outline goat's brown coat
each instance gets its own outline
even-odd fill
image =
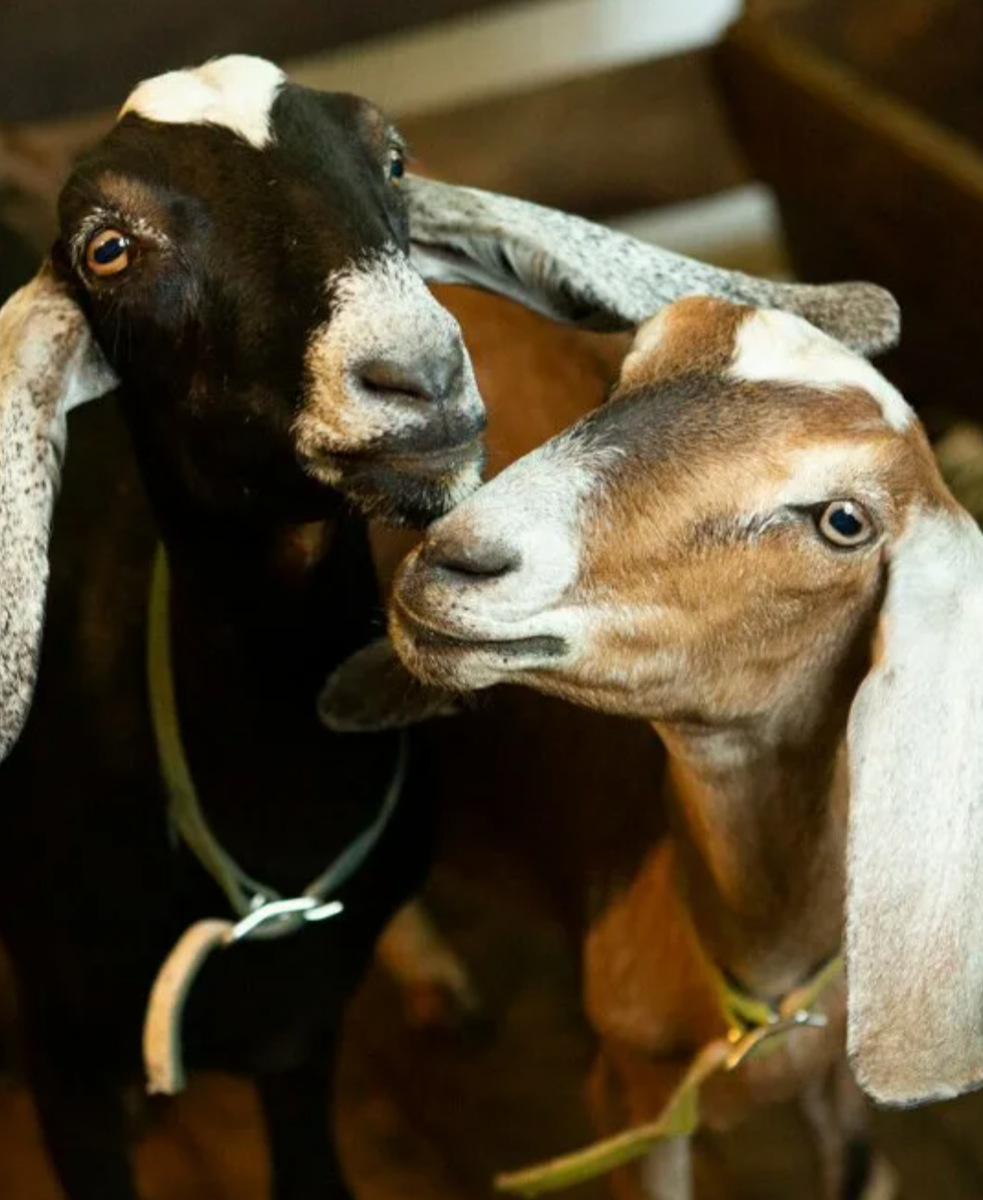
[[[849,706],[875,655],[871,640],[887,576],[889,553],[912,521],[956,513],[917,421],[890,428],[880,401],[857,386],[815,386],[804,380],[744,381],[732,371],[735,332],[753,313],[711,300],[682,300],[641,331],[609,410],[586,423],[578,445],[619,449],[616,469],[601,468],[579,520],[579,575],[561,601],[592,613],[601,594],[606,618],[586,627],[570,672],[544,662],[525,671],[537,687],[603,710],[653,716],[670,752],[668,838],[651,823],[659,802],[654,771],[647,779],[647,801],[631,788],[609,801],[576,784],[556,797],[534,786],[536,819],[550,827],[553,850],[538,860],[542,873],[579,879],[581,901],[589,897],[584,966],[587,1010],[606,1047],[595,1080],[607,1130],[658,1116],[689,1055],[724,1030],[707,957],[761,998],[777,999],[807,979],[842,945],[849,782],[844,742]],[[825,1092],[844,1138],[859,1134],[860,1108],[843,1084],[845,993],[842,981],[821,1000],[828,1027],[794,1032],[776,1053],[708,1086],[705,1112],[710,1125],[727,1124],[751,1104],[802,1096],[814,1110],[817,1092]],[[811,547],[803,527],[780,522],[756,540],[751,562],[741,518],[780,506],[796,457],[806,452],[852,468],[841,476],[876,498],[875,536],[864,550],[845,557]],[[639,657],[666,645],[686,664],[685,686],[661,691],[656,667],[638,675]],[[751,770],[722,758],[718,731],[728,726],[762,733]],[[480,495],[442,523],[437,537],[472,536]],[[482,639],[480,619],[459,629],[435,603],[433,628]],[[792,508],[837,497],[836,470],[829,470],[828,488],[786,501]],[[582,836],[592,823],[608,828],[598,853]],[[769,713],[782,712],[781,733],[772,746]],[[840,1168],[832,1154],[827,1185],[834,1196]],[[410,661],[422,667],[439,648],[425,646]],[[501,515],[506,492],[498,490],[494,510]],[[657,387],[658,405],[639,394]]]

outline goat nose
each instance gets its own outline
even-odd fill
[[[464,366],[463,351],[457,346],[456,351],[415,360],[381,356],[367,360],[358,366],[355,373],[365,391],[384,399],[393,399],[401,396],[421,401],[441,403],[450,399],[460,388]]]
[[[429,539],[423,546],[421,556],[428,567],[437,569],[447,576],[469,582],[484,579],[497,579],[520,570],[521,556],[517,550],[500,541],[462,540],[438,537]]]

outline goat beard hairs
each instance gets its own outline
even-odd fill
[[[421,529],[440,516],[449,511],[480,484],[480,464],[476,463],[472,471],[464,473],[460,480],[417,480],[382,467],[369,471],[364,478],[346,477],[343,488],[345,498],[364,517],[377,520],[392,527],[407,527]]]

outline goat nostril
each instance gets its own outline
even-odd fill
[[[440,540],[424,544],[422,556],[427,565],[448,575],[465,577],[470,580],[497,579],[517,571],[521,564],[521,557],[517,551],[501,542],[471,543],[453,543]]]
[[[375,358],[365,361],[355,369],[354,374],[365,391],[383,398],[403,396],[426,402],[442,402],[451,398],[460,385],[463,374],[463,349],[457,352],[434,356],[420,361],[403,361],[393,358]]]
[[[367,362],[359,367],[356,373],[360,383],[368,392],[381,394],[398,393],[425,400],[430,398],[430,391],[427,381],[420,372],[391,360],[378,359]]]

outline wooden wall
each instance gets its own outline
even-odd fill
[[[12,0],[0,0],[0,121],[25,121],[116,105],[136,80],[174,67],[236,50],[278,59],[309,55],[351,42],[490,7],[500,0],[178,0]]]

